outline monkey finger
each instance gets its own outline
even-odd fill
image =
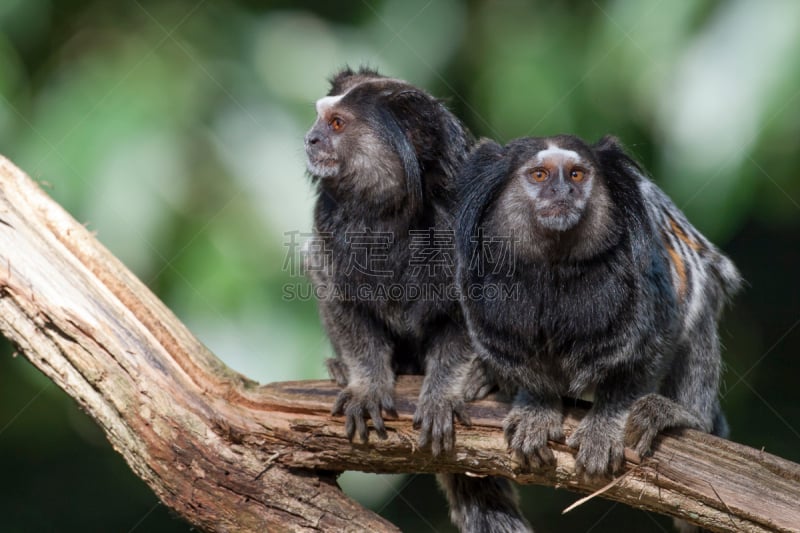
[[[654,450],[654,442],[658,432],[654,429],[645,433],[636,444],[632,447],[641,458],[652,456]]]
[[[356,429],[360,438],[363,443],[368,443],[368,430],[365,419],[362,413],[358,415],[352,417],[355,423]]]
[[[330,413],[334,416],[340,415],[344,414],[344,409],[346,405],[350,400],[352,398],[352,394],[346,389],[339,393]]]
[[[392,419],[398,419],[399,417],[395,407],[393,398],[390,395],[388,398],[384,398],[381,402],[381,405],[385,414],[387,418]]]
[[[525,454],[520,454],[525,457],[525,464],[526,468],[531,469],[540,469],[545,468],[546,464],[537,453]]]
[[[509,440],[509,443],[512,448],[519,450],[525,455],[529,455],[533,447],[532,443],[521,426],[515,426],[514,431]]]
[[[546,445],[535,448],[536,455],[539,460],[539,467],[554,465],[556,463],[554,454],[550,448]]]
[[[518,427],[518,424],[516,420],[512,420],[506,419],[503,425],[504,436],[507,443],[510,448],[514,439],[514,437]]]
[[[624,462],[624,455],[621,453],[617,453],[616,450],[612,450],[611,457],[609,463],[609,473],[613,474],[621,470],[623,466]]]
[[[412,427],[415,429],[419,430],[421,428],[422,424],[422,417],[421,410],[419,409],[418,408],[415,412],[412,423]]]
[[[353,441],[355,433],[355,418],[349,415],[345,417],[345,432],[348,439],[351,443]]]
[[[529,468],[532,466],[536,466],[531,464],[531,458],[518,449],[509,449],[510,454],[514,457],[517,462],[524,468]]]
[[[431,451],[432,455],[436,457],[440,455],[442,451],[443,445],[442,441],[434,436],[431,440]]]
[[[471,402],[485,398],[491,392],[494,387],[489,384],[483,384],[485,385],[480,385],[469,388],[464,389],[464,401]]]
[[[641,457],[645,457],[651,455],[653,451],[653,444],[658,432],[657,428],[653,427],[643,427],[639,426],[633,427],[629,425],[626,429],[625,440],[625,445],[633,449]]]
[[[381,415],[380,407],[376,404],[369,407],[369,414],[374,426],[375,431],[379,438],[386,440],[388,437],[387,433],[383,419]]]
[[[465,426],[471,426],[472,424],[471,419],[464,404],[461,404],[454,407],[453,412],[458,421]]]
[[[565,440],[565,435],[563,431],[563,427],[559,424],[558,426],[551,428],[547,436],[547,440],[560,443],[565,443],[566,439]]]
[[[489,394],[497,385],[487,378],[485,369],[481,366],[476,365],[471,369],[463,388],[463,396],[465,401],[472,401],[480,399]]]
[[[541,467],[543,463],[539,452],[536,439],[534,435],[526,434],[526,432],[520,430],[516,434],[513,443],[514,447],[520,454],[526,458],[527,465],[537,468]]]
[[[448,452],[452,451],[454,444],[454,439],[453,416],[449,413],[441,415],[434,423],[433,428],[433,454],[438,455],[443,451]]]
[[[418,448],[425,448],[431,443],[430,436],[430,430],[429,425],[426,429],[422,429],[419,434],[418,441]],[[422,427],[422,424],[419,426]]]
[[[582,479],[586,479],[586,475],[585,468],[582,462],[576,461],[575,466],[575,472],[576,476]]]
[[[337,358],[328,358],[325,362],[330,378],[336,382],[340,386],[345,387],[348,383],[346,368],[342,360]]]

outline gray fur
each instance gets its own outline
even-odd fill
[[[441,297],[421,298],[402,297],[385,299],[358,296],[358,286],[374,291],[390,286],[404,287],[439,286],[445,295],[454,293],[454,271],[413,262],[411,231],[452,232],[454,204],[453,182],[472,142],[468,132],[442,104],[420,89],[365,69],[356,72],[346,69],[334,77],[329,95],[318,103],[318,119],[306,136],[308,167],[319,193],[314,215],[316,238],[305,264],[314,285],[325,292],[319,302],[320,315],[336,354],[327,364],[330,375],[343,388],[333,407],[333,415],[345,415],[346,436],[368,442],[370,419],[376,435],[386,438],[384,415],[395,416],[394,383],[397,374],[425,374],[414,417],[414,426],[420,430],[418,444],[436,455],[453,452],[456,420],[469,425],[465,402],[487,394],[493,383],[476,357],[456,298]],[[463,532],[490,532],[499,524],[507,531],[527,531],[529,527],[517,509],[513,487],[508,480],[496,478],[467,479],[460,475],[444,474],[437,476],[451,504],[455,522]],[[380,250],[381,274],[347,270],[356,250],[347,236],[367,232],[391,237]],[[445,243],[433,243],[431,252],[449,252]],[[353,288],[355,298],[336,297]]]
[[[625,441],[643,456],[651,452],[655,434],[668,427],[689,427],[724,435],[727,429],[717,398],[721,368],[721,358],[716,323],[723,303],[739,286],[739,275],[732,263],[692,227],[672,202],[654,185],[614,139],[606,138],[591,147],[574,136],[519,139],[504,147],[487,141],[474,151],[459,178],[461,205],[457,224],[459,265],[458,276],[462,289],[475,284],[514,283],[520,288],[518,300],[502,302],[467,298],[461,302],[479,356],[501,383],[518,391],[504,427],[510,450],[521,460],[538,468],[554,464],[547,440],[562,441],[562,396],[577,398],[593,392],[593,407],[565,443],[576,449],[577,472],[589,477],[608,475],[622,467]],[[510,265],[513,275],[507,279],[476,269],[471,259],[490,245],[492,236],[513,234],[519,244]]]

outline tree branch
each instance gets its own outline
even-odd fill
[[[348,443],[341,419],[328,416],[337,388],[328,381],[287,382],[261,386],[231,371],[212,355],[156,297],[80,225],[7,160],[0,158],[0,329],[41,370],[81,404],[102,427],[114,447],[164,502],[197,527],[210,530],[397,531],[393,525],[349,499],[338,489],[333,472],[353,469],[374,472],[467,472],[477,475],[501,475],[523,483],[545,484],[585,492],[595,491],[608,482],[585,483],[574,475],[574,453],[562,444],[551,443],[559,466],[546,471],[525,471],[507,455],[500,426],[508,406],[489,399],[470,405],[473,427],[458,429],[456,453],[438,458],[415,448],[416,434],[410,424],[420,382],[418,378],[400,378],[397,388],[399,419],[388,423],[389,439],[380,440],[373,436],[369,445]],[[684,518],[714,530],[797,531],[800,523],[800,466],[775,456],[697,432],[687,431],[662,437],[656,455],[643,461],[629,453],[625,474],[601,495],[633,506]],[[565,431],[571,432],[584,411],[569,409]]]

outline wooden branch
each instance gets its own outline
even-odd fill
[[[282,383],[260,386],[228,369],[206,349],[164,305],[112,255],[9,161],[0,158],[0,329],[41,370],[81,404],[102,427],[114,447],[159,497],[192,524],[207,530],[396,531],[394,526],[347,498],[336,485],[333,471],[358,470],[373,472],[467,472],[477,475],[501,475],[523,483],[545,484],[588,493],[601,488],[606,482],[587,484],[574,476],[574,453],[563,445],[552,443],[559,466],[547,471],[525,471],[507,455],[500,426],[508,406],[490,399],[470,405],[473,427],[458,429],[456,454],[437,458],[415,447],[416,433],[410,426],[420,379],[403,377],[397,384],[399,420],[388,422],[389,439],[372,438],[369,445],[348,443],[341,420],[328,414],[338,389],[332,383],[316,381]],[[716,531],[798,531],[800,524],[800,466],[772,455],[693,431],[684,431],[678,436],[663,436],[655,456],[643,461],[629,454],[625,474],[601,495],[632,506],[681,517]],[[565,431],[571,431],[583,413],[579,409],[569,410]]]

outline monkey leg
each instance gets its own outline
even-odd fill
[[[692,333],[687,336],[688,340],[681,343],[668,373],[662,383],[658,394],[649,394],[638,399],[631,408],[626,424],[626,444],[643,457],[651,454],[654,440],[658,433],[666,429],[684,427],[712,433],[726,438],[728,434],[728,426],[720,407],[718,395],[721,365],[720,347],[717,336],[715,320],[709,316],[698,324]]]
[[[632,363],[633,357],[628,356],[620,359],[626,362],[608,370],[603,378],[596,385],[593,404],[591,408],[567,441],[568,446],[579,449],[576,455],[576,473],[589,479],[601,476],[607,476],[618,471],[623,465],[625,440],[624,425],[628,414],[636,399],[646,394],[652,385],[653,380],[647,377],[647,364],[642,360]]]
[[[450,324],[430,339],[425,358],[425,375],[414,418],[414,427],[420,430],[418,442],[420,447],[431,446],[431,450],[434,455],[452,451],[455,439],[454,419],[457,419],[465,425],[471,425],[466,409],[464,387],[471,373],[475,371],[473,351],[467,333],[455,324]]]
[[[497,378],[482,360],[475,355],[471,358],[466,375],[463,387],[464,399],[468,402],[479,400],[483,398],[498,387]]]
[[[334,381],[341,387],[346,387],[348,383],[347,371],[347,367],[342,359],[338,357],[327,358],[325,362],[330,378]]]
[[[700,420],[698,416],[673,400],[656,393],[651,393],[637,400],[632,407],[627,419],[625,429],[625,444],[643,457],[652,454],[654,441],[659,432],[669,428],[682,427],[706,431],[706,425]]]
[[[334,403],[332,414],[345,416],[345,428],[348,439],[353,440],[356,433],[363,442],[368,442],[367,419],[371,419],[375,431],[380,438],[386,438],[386,434],[383,413],[391,417],[397,417],[394,404],[394,373],[391,366],[392,344],[374,318],[356,306],[347,304],[321,306],[324,323],[338,356],[328,363],[329,372],[337,382],[346,384]]]

